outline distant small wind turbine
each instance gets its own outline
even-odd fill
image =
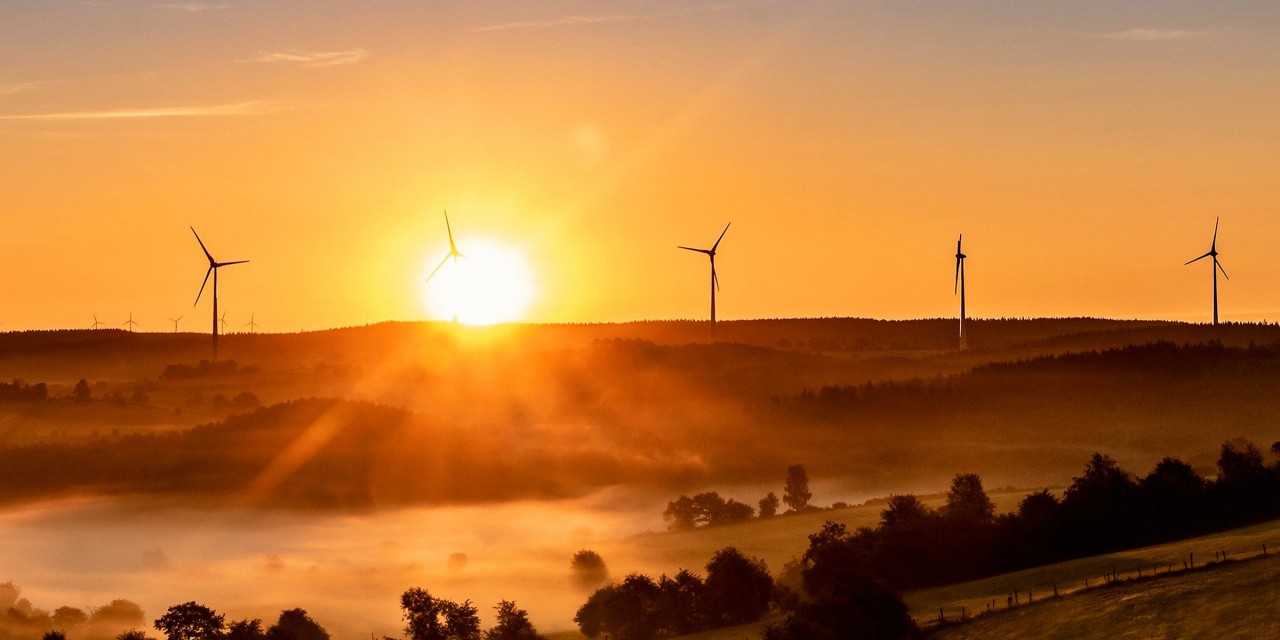
[[[178,322],[184,317],[181,315],[176,318],[169,318],[169,321],[173,322],[174,326],[174,332],[177,333],[178,331]]]
[[[1213,279],[1213,326],[1217,326],[1219,322],[1218,299],[1218,287],[1217,274],[1220,270],[1223,276],[1229,280],[1228,276],[1218,260],[1217,256],[1219,255],[1216,249],[1216,239],[1220,217],[1215,220],[1215,227],[1210,250],[1206,253],[1184,264],[1189,265],[1207,257],[1211,257],[1213,266],[1211,268]]]
[[[192,226],[191,229],[208,261],[209,265],[206,275],[192,307],[197,305],[211,274],[213,278],[213,285],[212,296],[213,300],[212,315],[212,352],[213,360],[217,362],[218,354],[217,348],[219,331],[218,300],[218,270],[223,267],[250,262],[245,260],[218,263],[209,252]]]
[[[250,333],[256,333],[256,329],[259,325],[255,322],[254,315],[255,314],[251,314],[251,318],[250,322],[245,325],[250,328]]]
[[[91,324],[91,329],[96,330],[100,328],[104,324],[97,318],[96,314],[93,314],[94,320],[92,326]]]
[[[221,326],[222,331],[225,335],[227,322],[225,317],[227,313],[224,311],[219,321]]]
[[[731,221],[724,229],[711,249],[702,249],[684,246],[678,246],[678,248],[685,250],[706,254],[710,260],[710,270],[711,274],[710,283],[710,298],[711,324],[713,337],[715,332],[716,314],[716,293],[719,288],[718,276],[715,267],[715,258],[718,246],[731,224]]]
[[[128,327],[129,332],[133,332],[133,327],[138,324],[133,319],[131,310],[129,314],[129,318],[122,326]]]
[[[959,334],[959,347],[962,351],[967,348],[967,335],[965,331],[966,306],[964,262],[967,256],[962,252],[961,245],[963,237],[961,233],[957,242],[956,262],[955,285],[953,293],[958,292],[960,299]]]

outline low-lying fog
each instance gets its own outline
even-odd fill
[[[511,598],[530,611],[533,622],[546,632],[571,628],[573,614],[589,593],[572,580],[569,562],[574,552],[633,532],[662,527],[659,512],[609,511],[597,508],[602,496],[570,502],[531,502],[469,507],[404,509],[355,516],[224,510],[194,510],[137,499],[64,501],[12,509],[0,514],[0,543],[6,559],[0,582],[12,580],[35,606],[49,610],[66,605],[87,609],[120,597],[140,603],[149,622],[171,605],[194,600],[228,614],[228,620],[249,617],[273,621],[283,608],[303,607],[336,637],[401,636],[399,594],[415,585],[452,600],[471,599],[486,617],[499,600]],[[625,558],[604,557],[613,572],[635,569]]]

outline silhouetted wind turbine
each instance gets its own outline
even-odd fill
[[[250,328],[250,333],[255,333],[256,329],[259,325],[255,321],[255,315],[251,313],[251,318],[250,322],[245,325]]]
[[[446,263],[452,258],[456,267],[457,258],[464,257],[458,250],[452,235],[451,229],[446,210],[444,215],[450,248],[447,254],[432,272],[428,276],[425,282],[429,282]]]
[[[179,321],[184,317],[180,315],[176,318],[168,318],[174,325],[174,332],[177,333],[178,331],[178,325]]]
[[[133,326],[137,324],[132,317],[132,313],[130,310],[129,319],[122,325],[128,327],[129,332],[133,332]]]
[[[965,330],[966,308],[964,261],[967,256],[963,253],[961,248],[962,240],[962,233],[957,242],[955,285],[955,292],[958,292],[960,299],[959,334],[959,347],[962,351],[967,348],[967,336]]]
[[[450,248],[448,252],[437,266],[429,275],[424,282],[430,282],[433,278],[452,257],[455,270],[456,271],[457,259],[464,256],[458,250],[451,232],[451,226],[447,214],[447,210],[445,210],[444,215]],[[456,325],[458,319],[456,307],[453,311],[453,321]]]
[[[209,263],[209,267],[193,306],[197,305],[211,273],[213,277],[212,340],[212,348],[213,360],[217,362],[218,354],[217,348],[219,329],[218,302],[218,270],[223,267],[250,262],[246,260],[227,262],[217,262],[209,252],[192,226],[193,234],[196,238]]]
[[[1213,278],[1213,325],[1218,326],[1218,287],[1217,274],[1220,270],[1223,276],[1229,280],[1229,278],[1218,260],[1217,256],[1219,255],[1216,249],[1216,239],[1220,217],[1215,220],[1215,227],[1210,250],[1206,253],[1186,263],[1188,265],[1207,257],[1211,257],[1213,266],[1211,269]]]
[[[93,314],[94,320],[92,326],[91,324],[91,329],[96,330],[100,328],[103,323],[98,320],[96,314]]]
[[[219,321],[221,325],[222,331],[225,335],[227,322],[225,317],[227,313],[224,311]]]
[[[677,248],[705,254],[709,257],[711,274],[710,287],[711,296],[710,298],[711,324],[713,338],[715,333],[716,313],[716,293],[719,288],[718,276],[715,267],[715,259],[717,248],[731,224],[731,221],[724,229],[711,249],[702,249],[683,246]]]

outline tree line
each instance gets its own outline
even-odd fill
[[[757,515],[755,508],[731,498],[726,499],[713,491],[696,494],[692,497],[682,495],[667,504],[663,517],[671,531],[691,530],[700,527],[748,521]],[[783,515],[816,510],[808,503],[812,496],[809,487],[809,478],[802,464],[788,466],[782,500],[772,491],[758,501],[758,517],[763,519],[777,515],[780,504],[785,504],[789,509]]]
[[[877,527],[848,532],[842,524],[830,523],[810,538],[811,546],[799,569],[811,568],[821,559],[828,567],[837,565],[900,590],[950,584],[1070,559],[1207,534],[1280,516],[1280,460],[1267,464],[1262,453],[1254,444],[1241,441],[1222,444],[1216,479],[1207,479],[1182,460],[1166,457],[1142,478],[1123,469],[1109,456],[1095,453],[1060,498],[1046,489],[1024,496],[1015,512],[998,515],[977,474],[956,475],[941,509],[930,508],[914,495],[890,496]],[[1271,451],[1280,455],[1280,442]]]
[[[573,619],[587,638],[605,637],[614,640],[652,640],[690,634],[702,631],[754,622],[769,612],[774,593],[774,582],[764,561],[743,554],[735,548],[727,547],[715,553],[706,566],[706,579],[683,568],[671,578],[664,574],[657,579],[641,574],[630,574],[620,582],[597,589],[579,609]]]

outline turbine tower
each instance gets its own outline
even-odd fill
[[[425,282],[430,282],[445,264],[452,258],[455,270],[456,271],[457,259],[464,256],[458,250],[451,232],[451,226],[445,209],[444,214],[449,243],[449,251],[426,279]],[[455,324],[458,322],[458,318],[455,299],[452,322]]]
[[[957,242],[956,263],[955,282],[954,293],[958,293],[960,300],[959,333],[959,349],[964,351],[967,347],[967,335],[965,331],[966,307],[964,261],[967,256],[963,253],[961,248],[962,240],[962,233]]]
[[[169,321],[173,322],[174,326],[174,332],[177,333],[178,331],[178,322],[184,317],[181,315],[176,318],[169,318]]]
[[[1188,265],[1207,257],[1211,257],[1213,266],[1211,267],[1213,282],[1213,326],[1219,325],[1218,298],[1218,287],[1217,274],[1220,270],[1224,278],[1229,278],[1220,263],[1217,257],[1219,255],[1216,249],[1216,239],[1220,218],[1215,219],[1215,227],[1210,250],[1206,253],[1186,263]]]
[[[218,313],[218,270],[223,267],[250,262],[246,260],[225,262],[217,262],[206,248],[193,226],[191,229],[208,261],[209,265],[206,275],[192,307],[197,305],[211,274],[213,278],[213,285],[212,296],[213,300],[212,315],[212,353],[213,361],[217,362],[218,354],[219,318]]]
[[[711,277],[710,282],[710,313],[712,333],[713,339],[715,334],[716,312],[716,293],[719,288],[718,276],[715,267],[715,258],[718,246],[731,224],[731,221],[721,233],[719,237],[713,245],[711,249],[702,249],[683,246],[677,246],[681,249],[705,254],[709,257]]]
[[[137,324],[132,317],[132,313],[130,310],[129,319],[122,325],[128,327],[129,332],[133,332],[133,326]]]

